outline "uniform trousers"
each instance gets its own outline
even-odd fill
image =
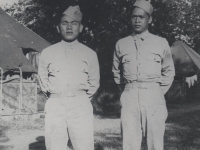
[[[69,97],[65,97],[49,98],[46,103],[45,106],[45,110],[46,114],[45,119],[45,142],[47,150],[67,150],[68,148],[67,144],[70,137],[70,139],[74,150],[94,150],[93,124],[93,108],[91,103],[90,100],[87,95],[81,95],[83,96]]]
[[[142,136],[145,136],[147,140],[147,144],[148,150],[163,150],[164,146],[164,142],[165,122],[168,114],[164,97],[164,95],[159,85],[154,87],[153,85],[151,88],[151,85],[146,88],[145,84],[142,88],[139,86],[137,87],[137,82],[132,84],[127,84],[122,94],[120,99],[122,108],[121,109],[121,116],[123,143],[123,150],[140,150],[141,146]],[[135,84],[136,86],[130,86]]]

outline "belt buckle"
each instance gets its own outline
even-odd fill
[[[67,97],[75,97],[76,95],[76,93],[72,91],[68,91],[70,92],[67,92]]]

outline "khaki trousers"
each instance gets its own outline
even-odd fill
[[[159,86],[150,88],[143,88],[135,87],[131,88],[130,85],[127,89],[125,86],[125,89],[121,96],[121,99],[120,99],[122,107],[121,112],[121,118],[123,137],[123,150],[140,150],[141,146],[141,144],[142,136],[146,136],[147,142],[148,150],[163,150],[164,146],[163,138],[164,136],[165,126],[165,122],[168,114],[165,101],[164,96]]]
[[[70,137],[73,147],[74,150],[94,150],[93,124],[93,108],[91,104],[90,100],[87,95],[82,96],[72,97],[51,98],[46,102],[45,107],[46,116],[45,117],[45,142],[47,150],[66,150],[68,149],[67,144]]]

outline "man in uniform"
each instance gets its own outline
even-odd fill
[[[165,128],[165,122],[168,115],[165,102],[164,95],[168,90],[172,83],[175,74],[173,61],[170,48],[166,39],[157,36],[148,32],[148,24],[151,23],[152,19],[151,15],[153,11],[152,5],[147,1],[140,0],[134,3],[131,13],[131,23],[133,31],[131,35],[119,40],[116,44],[116,48],[113,59],[113,67],[114,79],[117,84],[125,83],[125,87],[120,99],[122,108],[121,111],[121,117],[123,136],[123,150],[140,150],[142,136],[146,136],[147,142],[148,150],[163,150],[163,139]]]
[[[78,6],[71,6],[65,11],[64,11],[57,26],[58,31],[62,37],[62,41],[47,48],[42,51],[39,62],[39,74],[41,81],[43,93],[51,93],[45,105],[45,110],[46,114],[45,119],[45,142],[47,150],[66,150],[69,136],[74,150],[94,150],[93,123],[93,108],[90,100],[92,96],[96,91],[99,86],[99,66],[97,56],[95,52],[83,44],[79,43],[77,39],[83,28],[81,22],[82,18],[82,14]]]

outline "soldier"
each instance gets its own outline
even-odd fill
[[[64,11],[57,26],[58,31],[62,37],[62,41],[47,48],[42,51],[39,62],[39,74],[42,86],[42,91],[45,93],[51,93],[45,105],[45,110],[46,114],[45,119],[45,142],[47,150],[66,150],[69,136],[74,150],[94,150],[93,123],[93,108],[90,101],[92,96],[96,91],[99,86],[99,66],[97,56],[95,52],[83,44],[79,43],[77,39],[83,28],[81,22],[82,18],[82,14],[78,6],[71,6],[65,11]]]
[[[121,39],[116,44],[116,49],[114,53],[112,70],[114,74],[114,79],[117,84],[125,83],[125,87],[120,99],[121,105],[121,117],[123,136],[123,150],[140,150],[142,137],[146,135],[148,150],[163,150],[163,139],[165,128],[165,122],[168,114],[164,97],[164,95],[168,90],[171,85],[175,75],[174,66],[169,45],[165,39],[149,33],[148,28],[148,24],[151,24],[152,18],[153,6],[147,1],[138,0],[134,4],[131,13],[131,23],[133,31],[131,35]]]

